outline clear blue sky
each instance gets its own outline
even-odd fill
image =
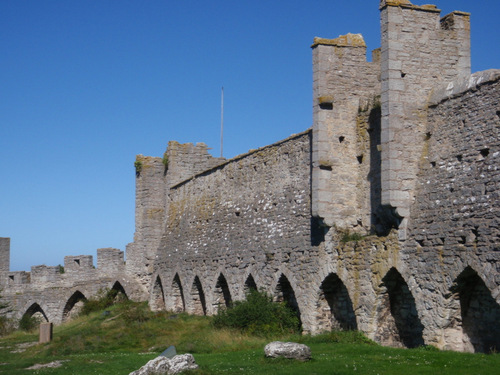
[[[79,1],[2,0],[0,7],[0,237],[11,237],[11,270],[29,270],[32,265],[62,265],[65,255],[93,254],[99,247],[114,247],[125,250],[125,245],[133,240],[135,183],[134,162],[136,153],[161,157],[169,140],[184,142],[206,142],[218,156],[220,146],[220,89],[225,86],[225,121],[224,156],[229,157],[272,143],[311,126],[312,87],[311,44],[315,36],[331,38],[350,32],[363,34],[370,50],[380,46],[378,0],[332,1],[233,1],[116,1],[105,0]],[[443,15],[455,10],[472,12],[472,71],[500,67],[500,33],[498,25],[500,1],[435,0]]]

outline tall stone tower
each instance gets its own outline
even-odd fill
[[[422,155],[425,139],[433,135],[425,133],[426,125],[426,104],[433,89],[443,84],[470,75],[470,14],[462,12],[453,12],[441,19],[439,9],[434,5],[415,6],[407,0],[383,0],[380,5],[381,17],[381,78],[382,128],[381,132],[382,144],[382,205],[395,216],[399,224],[401,241],[406,238],[406,228],[410,207],[414,199],[415,184],[419,161]]]

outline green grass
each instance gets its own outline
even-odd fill
[[[35,344],[18,353],[11,353],[23,343],[37,343],[38,333],[16,332],[0,339],[0,374],[126,374],[139,368],[170,345],[175,345],[178,353],[191,352],[200,366],[200,370],[190,373],[199,375],[212,374],[368,374],[500,374],[500,353],[491,355],[444,352],[431,348],[422,348],[409,350],[380,347],[357,332],[334,332],[313,337],[296,335],[280,338],[281,340],[303,342],[312,348],[312,360],[304,363],[287,360],[271,360],[264,357],[263,348],[271,339],[243,334],[238,331],[214,328],[210,318],[149,312],[146,305],[127,302],[107,308],[110,314],[95,312],[54,328],[54,340],[47,344]],[[28,371],[26,368],[38,363],[48,363],[57,360],[64,361],[61,367]]]

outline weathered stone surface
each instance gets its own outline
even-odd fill
[[[315,333],[337,329],[357,329],[384,345],[413,348],[427,343],[446,349],[486,352],[500,348],[500,265],[498,240],[500,224],[500,74],[495,70],[470,75],[469,14],[456,11],[441,18],[439,9],[432,5],[418,6],[406,1],[381,1],[382,46],[368,63],[363,36],[350,34],[334,39],[315,39],[313,46],[313,129],[228,160],[209,156],[207,145],[170,143],[163,158],[138,155],[136,162],[136,227],[133,244],[128,244],[126,265],[119,249],[99,249],[96,269],[90,256],[66,256],[64,273],[60,267],[34,266],[30,272],[9,272],[9,238],[0,238],[0,274],[5,302],[10,302],[14,319],[27,314],[55,324],[70,318],[86,298],[96,295],[100,289],[113,288],[136,300],[148,299],[152,309],[210,315],[235,300],[243,299],[249,288],[261,288],[296,311],[304,332]]]
[[[163,356],[159,356],[149,362],[138,370],[131,373],[128,375],[170,375],[179,374],[185,371],[190,370],[194,370],[198,368],[193,356],[190,354],[184,354],[180,355],[177,355],[172,358],[168,358]]]
[[[170,368],[170,361],[167,357],[160,356],[151,360],[139,369],[130,373],[129,375],[162,375],[167,374]]]
[[[193,356],[190,354],[184,354],[182,355],[178,355],[170,359],[170,368],[167,374],[178,374],[184,371],[189,370],[196,370],[198,367]]]
[[[284,342],[276,341],[270,343],[265,346],[264,351],[266,357],[278,358],[280,357],[305,361],[309,360],[311,357],[311,351],[309,347],[303,344],[296,343],[292,342]]]

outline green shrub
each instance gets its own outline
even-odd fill
[[[3,336],[8,334],[14,331],[15,329],[14,325],[12,320],[7,318],[6,316],[0,316],[0,336]]]
[[[27,314],[25,314],[21,319],[19,322],[19,329],[23,331],[30,332],[34,331],[39,325],[40,324],[40,320],[34,316],[31,316]]]
[[[96,296],[88,299],[84,301],[84,304],[80,312],[80,315],[87,315],[93,312],[103,310],[109,307],[118,302],[123,302],[126,298],[123,294],[113,289],[109,290],[103,290],[99,292]]]
[[[144,322],[149,320],[154,314],[148,308],[147,304],[141,304],[132,302],[132,301],[127,300],[122,302],[118,310],[122,314],[123,318],[127,323],[140,322]]]
[[[167,153],[168,152],[165,152],[162,159],[162,162],[166,170],[168,167],[169,163],[169,159]]]
[[[221,308],[213,319],[213,325],[218,328],[235,328],[247,333],[263,336],[281,335],[299,332],[300,327],[300,323],[295,311],[290,308],[286,303],[276,303],[272,301],[272,297],[262,291],[253,290],[246,295],[246,300],[233,302],[233,305],[226,309]]]
[[[136,160],[134,163],[134,166],[136,171],[136,175],[140,175],[141,170],[142,172],[143,165],[141,161],[140,160]]]
[[[355,232],[351,232],[348,229],[340,232],[341,235],[340,240],[341,243],[353,242],[357,242],[362,240],[366,237],[365,236],[359,233]]]

